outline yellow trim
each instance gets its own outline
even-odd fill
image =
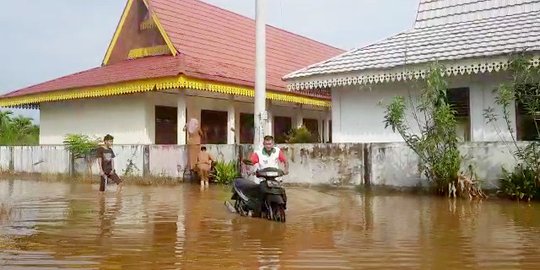
[[[254,91],[252,88],[220,83],[191,78],[181,77],[185,79],[182,87],[190,89],[207,91],[240,96],[254,97]],[[323,107],[330,107],[331,103],[330,101],[311,97],[300,96],[286,93],[271,91],[267,91],[266,95],[266,99],[287,102],[318,106]]]
[[[149,56],[162,55],[168,54],[171,52],[170,51],[167,45],[161,45],[159,46],[147,47],[143,48],[139,48],[130,50],[128,57],[129,59],[133,59],[145,57]]]
[[[111,55],[114,48],[116,44],[121,31],[124,25],[126,19],[131,9],[134,0],[128,0],[121,17],[119,24],[118,24],[114,34],[111,42],[108,47],[106,54],[102,63],[105,65],[108,64]]]
[[[153,19],[154,18],[150,18],[146,20],[145,20],[139,24],[139,30],[143,31],[144,30],[152,29],[156,27],[156,25]]]
[[[170,39],[162,26],[154,12],[151,11],[147,2],[147,0],[143,0],[143,2],[145,5],[158,29],[165,41],[171,52],[173,56],[176,56],[177,54],[176,48],[173,45]]]
[[[108,85],[55,91],[51,92],[18,97],[4,98],[0,98],[0,107],[9,107],[35,104],[43,102],[48,102],[86,98],[91,98],[111,96],[169,89],[190,89],[242,96],[253,97],[254,93],[252,88],[208,81],[191,78],[182,75],[177,77],[167,77],[154,79],[140,80],[119,83]],[[310,105],[322,107],[330,107],[331,102],[327,100],[272,91],[268,91],[266,98],[270,100],[280,101]]]

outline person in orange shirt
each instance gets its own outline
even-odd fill
[[[211,154],[207,152],[207,150],[205,146],[203,146],[199,149],[202,150],[198,153],[197,160],[197,166],[201,180],[200,181],[201,187],[205,187],[204,186],[208,187],[209,185],[209,175],[211,168],[212,162],[214,162],[215,161]]]

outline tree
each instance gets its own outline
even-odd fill
[[[39,126],[32,124],[32,118],[22,116],[18,116],[14,117],[13,112],[9,111],[0,111],[0,145],[37,145],[39,141]]]
[[[435,63],[431,68],[426,81],[426,85],[422,91],[416,107],[408,108],[404,97],[400,96],[395,97],[391,103],[387,105],[384,120],[386,128],[390,127],[395,132],[399,133],[409,148],[417,154],[419,159],[419,170],[435,188],[438,193],[454,196],[485,197],[472,175],[468,178],[459,174],[463,158],[458,149],[458,137],[456,131],[456,125],[455,112],[447,99],[447,83],[443,77],[443,67]],[[420,132],[413,132],[406,119],[410,109]],[[411,105],[415,102],[411,100]]]

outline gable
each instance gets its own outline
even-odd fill
[[[103,65],[114,64],[129,59],[135,59],[149,56],[166,55],[175,55],[176,51],[161,28],[154,14],[152,14],[144,0],[128,0],[120,21],[109,46],[103,61]]]
[[[186,71],[192,76],[200,78],[232,82],[243,85],[254,86],[255,78],[255,20],[209,4],[199,0],[145,0],[149,5],[150,10],[155,13],[167,34],[177,50],[184,56]],[[275,88],[286,90],[286,85],[281,76],[308,65],[311,65],[344,52],[340,49],[272,26],[266,25],[266,43],[267,83]]]

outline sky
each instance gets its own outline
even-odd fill
[[[3,10],[0,14],[0,25],[2,25],[2,41],[0,45],[0,95],[28,86],[95,67],[100,65],[119,20],[126,0],[16,0],[3,3]],[[267,23],[274,26],[347,50],[368,45],[412,27],[419,0],[267,0]],[[203,0],[209,3],[252,18],[255,18],[255,0]],[[39,110],[15,110],[15,113],[31,117],[39,124]]]

